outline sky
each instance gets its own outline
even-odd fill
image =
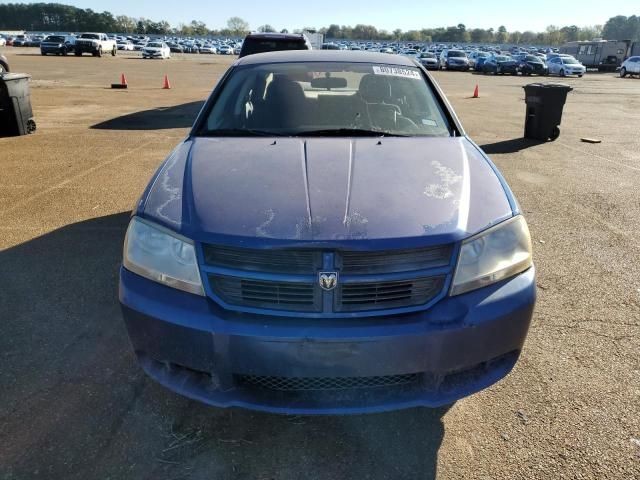
[[[200,0],[68,0],[57,2],[100,11],[108,10],[115,15],[124,15],[149,18],[156,21],[165,19],[174,26],[194,20],[204,21],[210,29],[219,29],[224,27],[229,16],[238,16],[249,22],[251,30],[268,23],[278,30],[283,28],[292,29],[307,27],[319,28],[333,23],[343,25],[367,24],[391,31],[397,28],[406,30],[455,25],[462,23],[469,28],[497,28],[501,25],[506,26],[508,31],[525,30],[541,31],[551,24],[559,26],[570,25],[586,26],[605,23],[608,18],[617,15],[640,15],[640,2],[636,0],[608,0],[604,2],[594,2],[587,0],[536,0],[524,2],[497,0],[425,0],[417,1],[395,0],[369,0],[362,2],[350,2],[346,0],[309,0],[303,1],[251,0],[207,2]],[[35,3],[54,0],[14,0],[10,2],[0,0],[0,3]]]

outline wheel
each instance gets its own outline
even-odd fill
[[[81,56],[82,54],[82,52],[78,50],[77,50],[74,52],[75,56]]]
[[[563,68],[561,71],[560,69],[560,76],[562,77],[566,77],[566,74]]]
[[[558,126],[555,126],[552,131],[550,135],[550,137],[551,141],[555,141],[559,136],[560,134],[560,130]]]
[[[579,74],[578,77],[581,78],[583,77],[583,74]]]
[[[118,47],[114,46],[111,53],[112,56],[116,56],[117,54],[117,48]]]
[[[43,56],[44,56],[48,55],[44,52],[41,52],[42,57]]]
[[[626,68],[624,67],[622,67],[620,71],[620,77],[622,78],[626,77],[627,73]]]
[[[103,47],[99,46],[96,52],[95,56],[100,57],[102,57],[102,48]]]
[[[65,47],[63,47],[61,51],[61,55],[63,56],[67,56],[68,54],[67,48]]]
[[[36,124],[34,120],[33,119],[29,119],[27,122],[26,129],[27,134],[31,134],[35,133],[36,129]]]

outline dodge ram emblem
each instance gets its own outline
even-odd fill
[[[319,281],[320,287],[324,290],[329,291],[333,290],[337,286],[338,280],[338,272],[319,272]]]

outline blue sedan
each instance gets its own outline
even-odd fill
[[[216,407],[239,407],[280,413],[333,414],[373,412],[420,406],[433,407],[448,404],[492,385],[510,372],[522,351],[535,304],[535,277],[528,226],[513,195],[493,163],[466,135],[453,110],[428,72],[415,59],[378,53],[322,50],[273,52],[248,56],[234,63],[217,85],[185,140],[164,161],[135,206],[125,240],[119,295],[126,326],[140,365],[148,375],[171,390]]]

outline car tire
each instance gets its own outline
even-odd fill
[[[583,74],[579,74],[578,77],[581,78],[583,77]]]
[[[561,71],[560,69],[559,75],[562,77],[566,77],[566,73],[563,68]]]
[[[68,51],[66,47],[65,47],[63,48],[62,48],[60,53],[61,53],[62,56],[66,56],[68,55]]]
[[[102,57],[103,51],[102,53],[102,48],[103,47],[99,46],[96,52],[95,56],[98,57]]]
[[[44,52],[41,52],[42,57],[43,56],[44,56],[48,55]]]
[[[620,76],[621,78],[625,78],[627,74],[626,68],[624,67],[622,67],[620,71]]]
[[[117,48],[115,45],[112,50],[111,55],[115,57],[117,54]]]
[[[75,56],[81,56],[82,54],[82,52],[77,50],[74,52]]]
[[[557,126],[555,126],[552,130],[549,138],[550,138],[551,141],[555,141],[560,135],[560,128]]]

